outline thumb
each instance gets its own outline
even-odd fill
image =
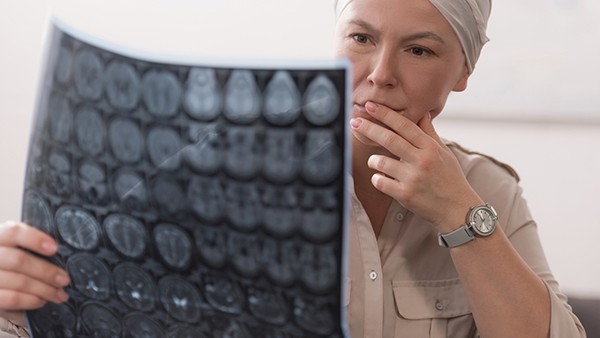
[[[440,144],[444,144],[443,143],[440,137],[437,133],[432,123],[432,118],[430,113],[428,113],[418,121],[418,125],[420,128],[422,130],[428,135],[434,139],[434,140]]]

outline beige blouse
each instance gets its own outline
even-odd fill
[[[349,230],[349,252],[348,277],[346,283],[346,316],[352,338],[376,338],[409,337],[414,338],[475,337],[479,335],[462,286],[447,248],[440,247],[433,227],[395,202],[390,205],[380,236],[376,238],[367,215],[353,191],[351,191],[351,222]],[[572,312],[565,295],[561,293],[547,263],[537,232],[537,227],[531,216],[518,184],[518,177],[511,168],[491,158],[467,151],[456,144],[448,144],[458,159],[469,182],[482,199],[494,206],[500,216],[500,223],[512,244],[529,265],[545,282],[549,289],[551,297],[551,337],[586,337],[580,322]]]
[[[17,325],[5,319],[0,317],[0,338],[19,337],[29,337],[28,333],[24,328]]]

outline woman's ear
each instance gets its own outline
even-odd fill
[[[470,75],[468,69],[465,64],[465,66],[463,69],[463,73],[461,77],[457,82],[453,88],[452,90],[456,92],[460,92],[464,91],[467,87],[468,81]]]

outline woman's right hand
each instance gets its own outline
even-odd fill
[[[32,252],[45,256],[53,256],[57,250],[57,244],[53,238],[41,231],[28,225],[11,221],[0,224],[0,317],[7,319],[22,325],[24,321],[24,311],[39,308],[48,302],[61,303],[67,300],[68,296],[63,289],[70,281],[67,273],[53,264],[31,253]]]

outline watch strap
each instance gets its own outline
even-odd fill
[[[474,239],[475,235],[473,231],[466,225],[464,225],[459,228],[455,230],[445,234],[439,233],[438,236],[438,242],[440,246],[450,248],[462,245]]]

